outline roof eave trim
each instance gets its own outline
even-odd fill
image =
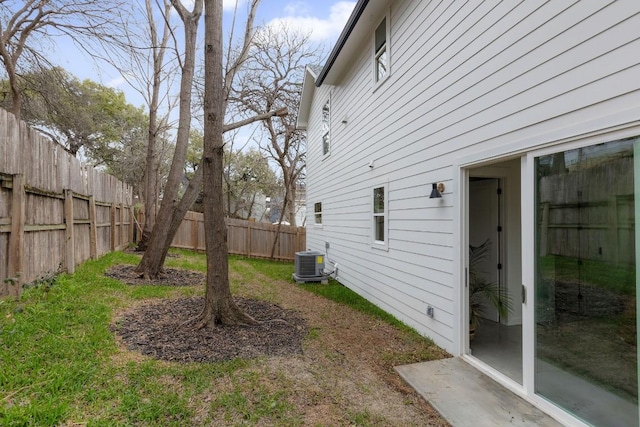
[[[314,83],[318,76],[314,72],[311,67],[307,66],[304,74],[302,91],[296,119],[296,129],[303,130],[307,130],[308,119],[310,112],[313,95],[315,88]]]
[[[345,44],[352,32],[369,2],[369,0],[359,0],[352,13],[336,44],[330,54],[328,59],[315,82],[315,87],[320,87],[323,83],[334,64],[337,58],[340,54]]]

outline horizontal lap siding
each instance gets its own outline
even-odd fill
[[[374,90],[371,39],[367,39],[338,86],[316,88],[308,128],[308,209],[313,210],[314,202],[322,202],[323,226],[308,226],[308,249],[324,251],[326,241],[330,243],[329,258],[340,264],[338,280],[431,337],[446,348],[452,349],[454,254],[460,244],[454,241],[454,215],[460,207],[453,204],[456,187],[453,164],[471,153],[490,149],[508,153],[638,119],[640,75],[639,52],[640,3],[629,0],[613,2],[579,2],[417,1],[394,1],[391,7],[390,32],[391,72],[388,80]],[[389,215],[388,252],[371,248],[371,188],[387,182]],[[323,158],[321,152],[320,111],[331,91],[331,154]],[[428,198],[432,181],[446,183],[445,199],[437,203]],[[425,313],[427,303],[436,306],[436,319],[429,319]]]

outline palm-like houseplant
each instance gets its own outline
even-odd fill
[[[506,289],[500,287],[497,283],[489,281],[486,277],[479,269],[482,262],[487,255],[491,245],[491,240],[487,239],[482,244],[475,246],[469,244],[469,307],[470,335],[472,339],[476,327],[480,322],[487,304],[495,309],[500,317],[507,318],[512,308],[512,302]]]

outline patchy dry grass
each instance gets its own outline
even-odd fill
[[[202,287],[128,286],[104,276],[105,270],[116,264],[136,263],[139,257],[131,254],[115,253],[81,266],[74,275],[61,275],[51,287],[29,289],[19,301],[0,301],[0,425],[65,425],[70,426],[133,425],[152,426],[217,425],[337,426],[344,425],[381,426],[446,425],[434,411],[393,372],[393,365],[444,357],[444,352],[414,332],[367,310],[356,309],[311,292],[291,281],[292,264],[230,258],[232,289],[235,295],[266,300],[288,309],[298,310],[306,320],[310,330],[301,355],[285,356],[211,363],[180,364],[154,360],[126,350],[108,328],[118,314],[153,300],[202,295]],[[204,255],[181,251],[167,261],[168,266],[203,271]]]

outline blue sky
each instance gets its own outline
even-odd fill
[[[324,45],[326,53],[330,50],[343,28],[357,1],[277,0],[262,0],[256,19],[256,25],[269,25],[284,22],[290,28],[298,29],[304,32],[310,31],[310,41]],[[143,106],[143,100],[136,92],[129,87],[115,69],[105,64],[99,64],[77,49],[71,42],[60,40],[53,61],[66,69],[81,79],[90,79],[105,85],[119,89],[124,92],[128,102],[136,106]],[[226,28],[231,21],[235,0],[224,0],[225,13],[224,18]],[[246,10],[246,0],[240,0],[239,10]],[[184,5],[191,8],[190,0],[183,0]]]

